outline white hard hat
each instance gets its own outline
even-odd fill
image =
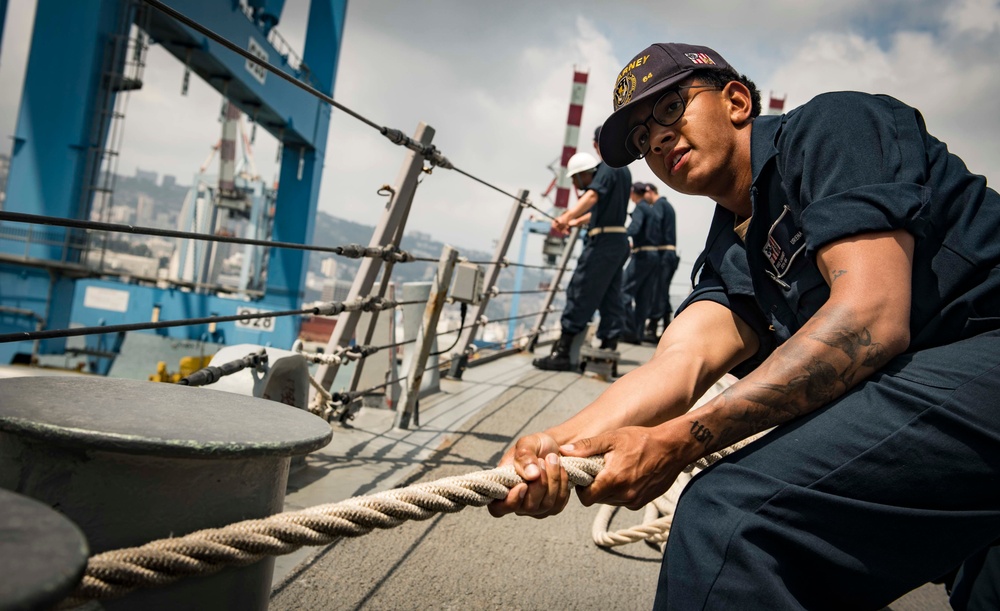
[[[599,161],[591,154],[584,152],[580,152],[573,155],[567,162],[567,176],[570,177],[582,172],[592,170],[599,165]]]

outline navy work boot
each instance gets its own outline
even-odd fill
[[[544,370],[557,371],[570,371],[573,369],[570,357],[570,351],[574,335],[563,332],[553,347],[552,351],[549,356],[534,359],[532,363],[534,367]]]
[[[612,339],[602,339],[599,350],[606,350],[613,351],[617,350],[618,342],[618,338]]]
[[[649,319],[645,332],[642,338],[642,341],[648,343],[657,344],[659,340],[659,336],[657,333],[659,319]]]

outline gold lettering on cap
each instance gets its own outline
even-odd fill
[[[650,55],[646,55],[644,56],[635,58],[632,62],[623,68],[619,75],[619,79],[627,73],[631,72],[635,69],[641,66],[648,61]]]

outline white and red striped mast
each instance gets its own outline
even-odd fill
[[[572,185],[571,181],[567,176],[567,162],[576,153],[579,140],[581,122],[588,77],[588,73],[577,71],[574,66],[574,71],[569,109],[562,153],[556,181],[556,189],[555,207],[564,210],[568,207],[569,199],[569,190]]]
[[[779,115],[783,113],[784,106],[787,96],[779,98],[775,96],[774,92],[770,92],[768,108],[765,114],[772,115]]]
[[[577,151],[588,73],[578,71],[574,66],[574,71],[569,109],[563,147],[556,176],[546,189],[542,196],[547,197],[554,186],[556,189],[555,208],[554,215],[560,214],[568,208],[570,187],[573,183],[567,175],[567,162]],[[543,254],[550,264],[555,264],[556,258],[562,251],[565,237],[553,229],[549,229],[543,247]]]

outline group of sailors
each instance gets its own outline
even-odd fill
[[[619,341],[638,345],[644,341],[655,344],[671,319],[670,285],[679,262],[676,246],[676,213],[666,197],[659,195],[657,187],[651,183],[633,182],[628,168],[612,168],[599,159],[600,126],[594,133],[594,146],[597,156],[584,152],[577,153],[567,162],[567,172],[580,194],[576,203],[552,221],[553,230],[567,235],[572,227],[585,226],[584,247],[566,291],[566,304],[560,321],[561,333],[550,355],[535,359],[534,366],[545,370],[568,371],[574,368],[571,350],[574,338],[584,331],[596,311],[601,315],[596,333],[602,350],[617,350]],[[630,200],[634,205],[630,221],[628,210]]]

